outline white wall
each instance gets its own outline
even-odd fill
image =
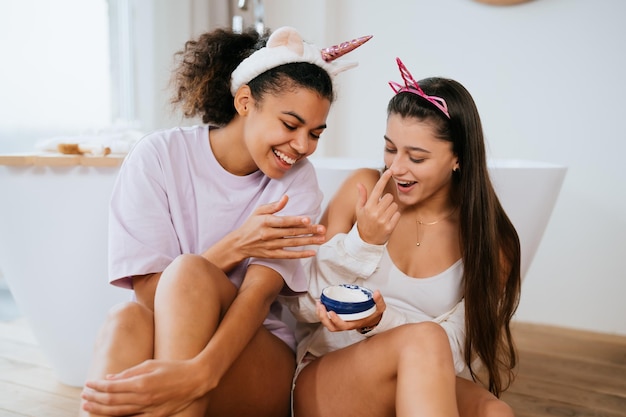
[[[318,0],[312,1],[264,0],[267,26],[274,28],[284,25],[296,26],[307,39],[323,47],[369,33],[375,37],[349,58],[359,60],[361,66],[339,76],[339,96],[319,151],[320,155],[374,158],[380,155],[385,122],[385,106],[391,95],[387,80],[400,80],[393,58],[400,56],[417,78],[440,74],[461,81],[473,94],[481,112],[488,139],[490,157],[531,159],[567,165],[569,170],[551,220],[523,285],[522,299],[517,318],[521,320],[626,335],[626,275],[620,261],[626,246],[626,177],[622,160],[626,150],[626,136],[619,123],[626,112],[626,82],[623,77],[626,72],[626,3],[622,0],[536,0],[523,5],[508,7],[487,6],[470,0]],[[166,82],[169,75],[172,53],[203,27],[201,0],[182,2],[136,0],[145,7],[138,16],[137,36],[146,38],[137,52],[140,94],[139,113],[146,129],[168,126],[179,121],[168,113]],[[158,40],[154,47],[149,46],[150,39]],[[2,73],[5,81],[15,78]],[[19,54],[12,62],[17,65]]]
[[[626,24],[626,3],[622,0],[536,0],[522,5],[507,7],[488,6],[469,0],[399,0],[384,3],[378,0],[331,0],[310,2],[282,0],[265,0],[266,22],[271,27],[290,25],[298,28],[308,40],[323,46],[371,33],[375,37],[352,56],[360,61],[359,67],[341,75],[339,97],[323,139],[322,153],[331,156],[377,157],[382,150],[386,103],[391,96],[387,80],[400,80],[394,60],[399,55],[417,79],[437,75],[458,79],[472,92],[482,115],[490,157],[531,159],[565,165],[569,168],[562,190],[538,251],[523,284],[521,304],[517,314],[518,320],[626,335],[626,274],[621,257],[626,249],[626,173],[624,166],[626,135],[621,123],[626,112]]]
[[[141,130],[148,131],[180,124],[198,124],[199,120],[188,121],[181,118],[180,114],[175,113],[170,104],[172,93],[169,84],[174,62],[174,54],[183,48],[185,42],[196,37],[212,25],[221,26],[228,24],[228,7],[222,2],[209,2],[202,0],[184,0],[173,2],[169,0],[135,0],[131,3],[132,11],[134,46],[134,59],[136,91],[136,112]]]

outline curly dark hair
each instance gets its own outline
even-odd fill
[[[203,123],[224,126],[232,120],[236,113],[230,88],[231,74],[242,61],[256,51],[266,45],[270,31],[260,34],[252,27],[241,33],[236,33],[229,29],[217,29],[201,35],[196,39],[185,42],[184,49],[174,54],[178,61],[172,79],[175,89],[171,102],[181,108],[185,117],[201,116]],[[308,63],[292,63],[279,66],[264,72],[248,83],[254,98],[260,102],[266,93],[277,94],[290,88],[303,87],[316,91],[320,96],[332,102],[334,98],[333,85],[329,74],[319,66]]]

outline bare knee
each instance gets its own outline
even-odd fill
[[[119,327],[133,331],[141,329],[152,323],[153,317],[152,312],[144,306],[136,302],[126,302],[114,306],[109,310],[106,321],[114,326]]]
[[[462,397],[458,402],[459,408],[459,415],[462,417],[514,417],[513,409],[506,403],[496,397],[485,389],[473,383],[457,386],[457,392],[461,387]]]
[[[454,377],[454,371],[452,354],[447,335],[441,326],[433,322],[420,322],[401,326],[397,328],[397,334],[395,340],[395,345],[398,350],[398,355],[399,365],[404,364],[413,363],[425,368],[432,366],[442,371],[447,370],[450,377]]]
[[[206,304],[207,300],[215,300],[217,305],[224,309],[228,307],[236,295],[237,290],[223,271],[202,256],[190,254],[179,255],[163,272],[157,288],[156,299],[161,297],[182,299],[191,305],[196,301]]]
[[[145,307],[135,302],[120,303],[111,308],[99,333],[96,343],[97,348],[117,343],[121,340],[130,340],[139,339],[143,340],[147,339],[152,340],[153,330],[153,315],[151,311]]]
[[[165,281],[168,285],[174,285],[181,289],[187,288],[191,291],[196,292],[215,287],[216,284],[221,284],[228,279],[223,271],[203,257],[198,255],[190,254],[184,254],[177,257],[163,272],[161,277],[161,281]],[[207,279],[207,277],[217,277],[225,279]]]
[[[486,399],[480,402],[476,415],[483,417],[514,417],[514,413],[512,408],[508,404],[501,400],[496,398],[489,398],[491,399]]]
[[[153,315],[150,310],[133,301],[115,306],[110,310],[104,323],[101,328],[95,343],[93,359],[90,367],[89,376],[94,377],[101,377],[109,373],[115,373],[148,359],[152,358],[154,349],[154,334]]]
[[[176,257],[172,262],[166,269],[166,271],[170,270],[192,272],[220,272],[222,271],[205,258],[199,255],[191,254],[183,254]]]
[[[499,399],[485,388],[482,384],[461,377],[457,377],[457,384],[456,388],[457,396],[457,402],[459,409],[459,415],[462,417],[514,417],[514,413],[511,407],[503,401]]]
[[[400,332],[400,340],[403,347],[414,348],[423,351],[441,352],[445,353],[450,351],[449,342],[444,329],[439,324],[432,322],[422,322],[403,325],[398,328]]]

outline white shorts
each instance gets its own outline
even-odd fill
[[[301,361],[297,365],[292,382],[291,397],[291,416],[294,417],[294,410],[293,406],[294,402],[294,393],[296,384],[296,380],[302,370],[309,364],[318,358],[318,357],[314,355],[309,352],[307,352]]]

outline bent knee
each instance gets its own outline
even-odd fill
[[[127,302],[113,306],[109,311],[106,319],[103,328],[107,333],[114,332],[122,332],[130,335],[145,331],[152,332],[153,322],[153,315],[152,311],[136,302]]]
[[[432,322],[422,322],[420,323],[413,323],[400,326],[395,329],[393,341],[400,358],[428,358],[431,363],[452,364],[452,354],[449,341],[445,331],[439,324]]]
[[[153,314],[151,310],[135,302],[127,302],[113,306],[109,311],[99,331],[95,345],[96,349],[105,349],[124,340],[152,340],[154,330],[153,319]]]
[[[447,335],[444,329],[437,323],[427,321],[425,322],[406,324],[399,327],[401,341],[402,339],[405,344],[418,344],[421,346],[429,346],[435,349],[449,347],[449,343]]]
[[[486,417],[514,417],[514,411],[508,404],[501,400],[496,398],[490,398],[492,399],[487,399],[481,402],[479,406],[478,415]]]
[[[194,301],[205,303],[210,299],[220,301],[216,304],[224,307],[230,304],[236,295],[237,289],[224,272],[214,264],[200,255],[185,254],[177,257],[163,272],[159,281],[156,298],[167,293],[167,297],[177,297],[190,303]]]
[[[179,255],[172,261],[171,265],[188,265],[203,264],[210,263],[208,260],[200,255],[195,254],[191,254],[183,254]]]
[[[205,258],[199,255],[189,254],[184,254],[176,257],[172,263],[164,270],[162,275],[161,280],[175,281],[179,284],[189,284],[195,287],[211,281],[205,278],[210,275],[225,276],[224,272]]]

